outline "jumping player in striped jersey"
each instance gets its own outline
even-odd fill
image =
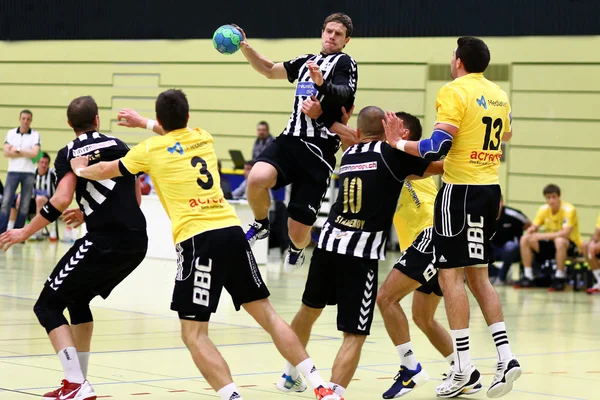
[[[356,62],[342,51],[350,39],[353,29],[352,20],[346,15],[338,13],[330,15],[325,21],[322,30],[322,50],[317,54],[306,54],[284,63],[274,63],[261,55],[249,45],[243,32],[242,52],[254,69],[269,79],[286,79],[291,83],[297,81],[292,112],[287,125],[279,137],[259,155],[248,179],[247,198],[256,219],[246,234],[251,246],[256,240],[266,238],[269,233],[268,211],[270,204],[269,190],[292,185],[288,210],[290,217],[288,226],[291,243],[285,258],[284,269],[290,271],[304,263],[304,248],[310,243],[310,230],[316,219],[336,162],[335,155],[342,141],[349,145],[355,143],[355,137],[335,133],[335,125],[341,121],[343,106],[347,111],[352,107],[357,87],[358,74]],[[302,112],[303,102],[311,98],[320,100],[324,113],[314,120]]]
[[[439,279],[443,292],[453,342],[455,363],[450,377],[437,387],[437,396],[446,398],[455,397],[479,379],[479,374],[470,357],[469,330],[470,308],[464,282],[468,281],[469,287],[478,302],[496,346],[498,357],[496,372],[487,393],[489,398],[498,398],[512,391],[514,381],[522,375],[522,369],[511,351],[499,297],[488,279],[488,263],[493,260],[491,239],[496,230],[496,223],[499,213],[501,193],[498,170],[502,153],[501,142],[512,138],[511,110],[507,94],[497,85],[485,78],[483,74],[490,62],[490,51],[482,40],[472,37],[460,37],[451,60],[451,73],[454,80],[441,88],[436,99],[437,118],[432,137],[415,142],[402,139],[402,122],[392,113],[386,114],[386,136],[391,145],[402,151],[429,159],[439,159],[445,156],[443,186],[436,199],[432,240],[434,245],[436,265],[439,269]]]
[[[329,387],[340,395],[344,393],[356,370],[364,341],[369,334],[374,312],[377,294],[378,260],[385,259],[385,248],[394,213],[403,183],[407,176],[419,176],[442,172],[441,162],[432,164],[422,159],[397,152],[385,142],[382,120],[385,114],[380,108],[371,106],[363,109],[359,113],[356,133],[359,143],[348,148],[343,155],[340,168],[340,187],[337,198],[320,235],[317,247],[313,253],[301,307],[292,323],[292,327],[302,342],[307,345],[313,325],[326,305],[338,305],[337,327],[344,333],[344,340],[335,361]],[[300,392],[306,388],[297,371],[288,363],[277,387],[284,392]]]
[[[429,380],[429,376],[418,362],[411,342],[408,321],[399,302],[413,292],[412,313],[414,322],[426,335],[432,344],[452,366],[454,360],[452,341],[447,330],[434,319],[435,312],[442,298],[442,292],[438,282],[437,270],[434,265],[434,254],[432,240],[432,231],[435,199],[438,191],[433,176],[419,180],[405,181],[394,217],[394,224],[399,240],[402,256],[396,263],[378,293],[377,304],[383,318],[386,329],[400,357],[400,369],[391,388],[382,395],[385,400],[401,397]],[[395,115],[403,120],[405,129],[402,139],[416,141],[421,139],[422,129],[420,122],[417,118],[400,111]],[[477,382],[463,390],[462,394],[474,394],[482,389],[481,383]]]

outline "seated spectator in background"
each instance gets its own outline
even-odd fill
[[[39,213],[41,209],[53,195],[56,189],[57,181],[55,170],[50,167],[51,159],[48,153],[44,152],[37,165],[37,168],[35,173],[34,188],[29,205],[28,215],[34,215]],[[8,229],[13,229],[17,216],[17,209],[19,209],[21,201],[21,194],[19,194],[16,199],[11,210],[10,219],[8,225]],[[40,230],[30,238],[36,240],[41,239],[42,233]]]
[[[531,226],[530,220],[520,211],[504,205],[503,199],[501,196],[500,213],[497,225],[497,230],[492,240],[492,247],[494,255],[497,261],[502,261],[502,266],[499,271],[492,263],[489,268],[491,278],[495,276],[494,285],[504,285],[507,281],[507,275],[513,263],[520,261],[520,240],[523,234],[523,231]]]
[[[218,160],[218,171],[220,178],[220,186],[223,192],[224,198],[228,200],[232,200],[233,198],[231,187],[231,185],[229,181],[222,173],[222,165],[220,160]]]
[[[582,251],[585,257],[591,268],[593,274],[596,281],[595,285],[587,290],[587,293],[591,294],[594,293],[600,293],[600,260],[599,262],[600,254],[600,214],[599,214],[596,225],[595,231],[590,241],[586,241],[582,246]]]
[[[257,125],[257,138],[253,146],[252,153],[252,160],[256,160],[262,151],[272,143],[276,139],[270,134],[268,122],[264,121],[260,121]]]
[[[519,287],[532,287],[534,279],[532,265],[535,252],[537,261],[542,262],[552,259],[556,260],[557,269],[550,290],[564,290],[566,282],[566,263],[567,257],[577,255],[581,242],[577,213],[575,207],[571,204],[561,200],[561,192],[558,186],[551,184],[544,188],[543,193],[548,203],[540,207],[533,222],[522,237],[520,242],[521,254],[524,270],[524,276],[519,283]],[[538,233],[539,228],[544,228],[544,233]]]
[[[244,165],[244,181],[232,192],[233,198],[234,199],[245,199],[247,198],[246,194],[247,190],[247,180],[250,172],[255,162],[253,161],[247,161]]]
[[[6,232],[9,219],[9,216],[18,186],[21,185],[21,192],[24,200],[20,202],[19,211],[13,228],[21,229],[24,225],[27,218],[35,181],[35,176],[36,168],[32,160],[38,156],[40,149],[41,142],[39,133],[35,130],[31,129],[32,115],[31,111],[27,110],[22,110],[19,116],[20,126],[8,131],[4,144],[3,155],[8,158],[8,173],[5,183],[4,194],[0,211],[0,234]]]

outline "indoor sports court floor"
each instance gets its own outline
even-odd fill
[[[105,301],[99,300],[92,303],[96,325],[88,376],[100,398],[117,399],[141,398],[174,400],[219,398],[200,376],[180,338],[178,320],[169,307],[175,263],[148,259]],[[600,399],[600,298],[572,292],[550,294],[543,290],[517,290],[502,287],[499,291],[503,303],[511,344],[525,372],[507,399]],[[62,370],[43,329],[39,325],[32,311],[33,304],[47,276],[68,245],[31,242],[13,247],[7,254],[0,254],[0,389],[0,399],[25,399],[40,395],[58,386],[62,377]],[[211,337],[229,363],[236,382],[246,400],[305,399],[315,398],[308,391],[302,394],[281,394],[273,387],[285,364],[267,335],[243,312],[234,312],[228,296],[224,294],[219,312],[212,319]],[[377,314],[372,333],[364,348],[359,368],[346,399],[379,399],[390,384],[398,368],[398,356],[385,331],[381,319]],[[285,276],[275,261],[262,271],[272,293],[272,299],[277,311],[290,322],[299,306],[307,268]],[[334,308],[325,312],[315,327],[309,352],[327,380],[341,337],[336,329]],[[418,357],[433,379],[404,398],[410,399],[435,399],[435,386],[449,368],[421,333],[411,324],[414,348]],[[497,354],[482,317],[472,300],[471,351],[476,364],[484,376],[484,385],[490,384]],[[383,281],[390,267],[390,261],[382,264],[379,280]],[[482,390],[473,399],[487,398]],[[446,323],[444,310],[440,308],[438,314]],[[410,310],[408,298],[403,304]]]

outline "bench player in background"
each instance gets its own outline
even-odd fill
[[[352,20],[346,15],[338,13],[328,16],[322,27],[322,48],[319,54],[306,54],[284,63],[275,63],[260,54],[248,44],[244,31],[240,29],[244,37],[241,46],[243,54],[255,70],[269,79],[286,79],[291,83],[297,81],[292,113],[286,127],[281,134],[257,159],[248,179],[248,200],[256,219],[246,234],[251,245],[257,240],[266,238],[269,233],[268,211],[270,204],[269,189],[276,189],[292,184],[290,200],[288,205],[290,246],[285,258],[284,269],[290,271],[304,263],[304,250],[310,242],[310,231],[315,221],[336,163],[335,154],[340,146],[340,136],[333,133],[335,124],[340,122],[342,117],[341,107],[349,110],[353,105],[358,77],[357,66],[354,60],[342,51],[350,39],[353,29]],[[312,119],[302,112],[303,101],[312,97],[317,98],[322,103],[323,113],[318,119]],[[342,142],[353,145],[355,137],[341,137]]]
[[[73,100],[67,110],[68,121],[78,137],[59,151],[55,163],[58,184],[55,192],[36,217],[22,229],[11,230],[0,236],[0,247],[7,246],[20,242],[59,218],[64,210],[70,205],[75,194],[87,228],[87,234],[75,242],[58,263],[48,279],[34,307],[34,311],[41,325],[45,328],[62,365],[64,373],[62,387],[43,396],[43,400],[96,399],[96,395],[86,379],[94,324],[89,302],[98,295],[104,298],[143,261],[147,250],[146,220],[139,206],[141,193],[133,175],[93,182],[83,178],[77,178],[71,169],[70,160],[82,156],[89,157],[91,164],[118,159],[126,155],[129,149],[121,140],[98,133],[99,127],[98,106],[91,97],[85,96]],[[69,310],[71,327],[63,315],[65,308]]]
[[[156,101],[156,114],[158,122],[141,117],[132,109],[123,110],[118,114],[119,125],[151,129],[159,135],[145,140],[136,146],[123,158],[107,163],[99,163],[87,168],[87,158],[79,158],[72,161],[74,172],[87,179],[100,181],[114,177],[127,176],[144,172],[149,174],[163,206],[172,222],[172,232],[178,255],[178,265],[171,309],[177,312],[181,322],[182,338],[202,375],[223,400],[241,400],[242,396],[232,379],[228,365],[208,336],[209,321],[212,313],[216,312],[222,289],[226,289],[232,297],[236,310],[243,308],[271,335],[277,348],[309,381],[318,400],[344,400],[329,389],[291,328],[278,316],[268,300],[269,294],[234,209],[224,198],[220,185],[217,160],[212,136],[204,130],[188,128],[189,105],[185,94],[179,90],[167,90],[159,95]]]
[[[591,240],[587,241],[582,244],[582,250],[583,254],[590,266],[595,278],[596,282],[593,287],[587,289],[587,293],[591,294],[596,293],[600,293],[600,264],[599,260],[600,256],[600,213],[598,217],[594,233]]]
[[[345,392],[358,366],[362,347],[370,331],[377,295],[378,260],[385,260],[385,248],[395,209],[405,178],[410,175],[420,176],[442,172],[441,163],[432,164],[422,159],[397,152],[386,143],[382,120],[385,114],[379,107],[369,106],[361,110],[358,117],[356,135],[360,142],[348,148],[342,157],[340,169],[340,190],[319,238],[318,244],[313,254],[300,309],[292,322],[292,327],[304,345],[308,343],[312,327],[326,306],[338,304],[337,328],[344,333],[344,339],[333,366],[330,387],[340,395]],[[283,392],[302,391],[306,388],[298,373],[289,362],[277,386]]]
[[[390,144],[402,151],[429,159],[439,159],[445,156],[443,183],[436,200],[434,217],[433,242],[436,260],[454,347],[454,365],[449,378],[436,388],[438,397],[454,397],[481,378],[472,362],[469,349],[469,331],[470,309],[464,281],[466,276],[469,287],[479,304],[497,348],[498,360],[496,372],[486,395],[491,398],[502,397],[512,390],[513,382],[520,377],[522,369],[510,349],[500,301],[488,277],[488,263],[493,260],[491,249],[491,239],[496,229],[501,193],[498,175],[501,153],[501,142],[511,139],[511,110],[506,93],[482,75],[490,62],[490,53],[486,44],[478,38],[460,37],[451,58],[451,72],[454,80],[441,88],[436,99],[437,119],[431,138],[414,142],[401,139],[402,121],[391,112],[386,117],[386,135]]]

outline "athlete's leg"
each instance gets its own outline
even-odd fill
[[[312,226],[301,223],[289,217],[288,222],[288,233],[291,241],[296,248],[300,250],[306,248],[310,244],[311,236],[311,232]]]
[[[436,310],[442,298],[433,293],[427,294],[417,291],[413,292],[412,312],[413,320],[417,326],[428,338],[431,343],[440,353],[443,357],[447,359],[452,356],[453,352],[452,340],[447,330],[434,318]]]
[[[338,352],[332,369],[331,382],[342,387],[344,391],[349,385],[357,369],[360,359],[362,347],[367,337],[368,336],[349,333],[344,333],[343,343]]]
[[[268,163],[259,161],[253,167],[248,177],[247,196],[248,202],[252,210],[256,220],[260,221],[268,218],[268,214],[271,202],[269,190],[270,189],[275,186],[277,179],[277,169]]]

